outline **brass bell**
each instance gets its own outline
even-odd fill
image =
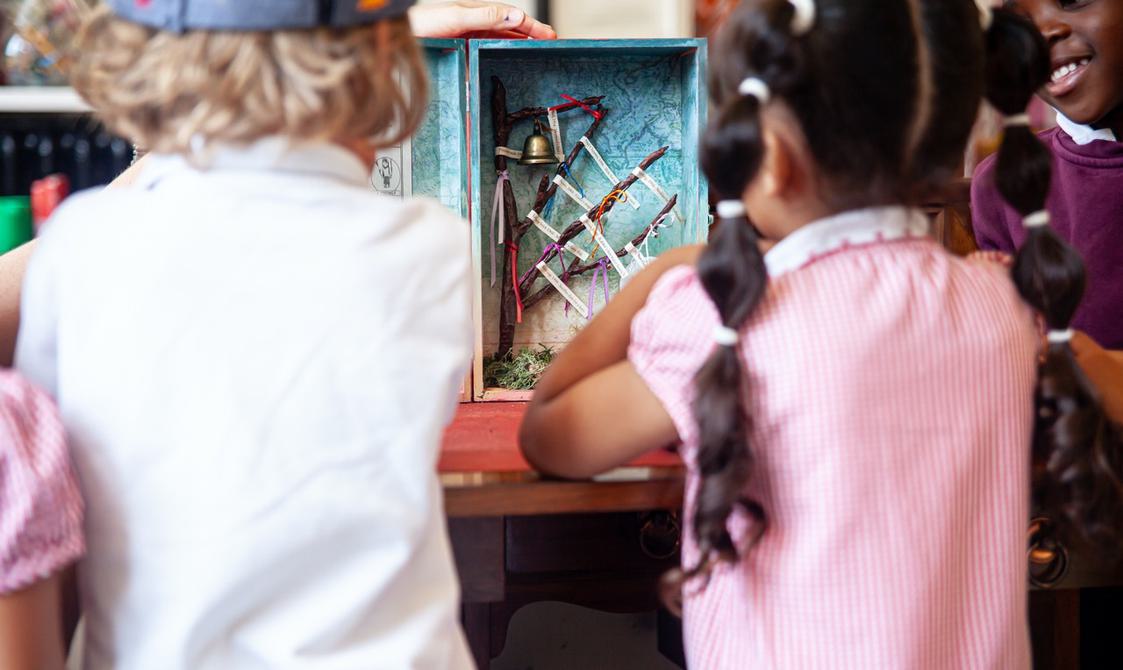
[[[544,133],[540,119],[535,119],[535,132],[526,139],[522,156],[518,164],[527,166],[556,164],[559,162],[555,154],[551,141]]]

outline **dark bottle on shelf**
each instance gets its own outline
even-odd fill
[[[73,152],[73,166],[72,182],[74,190],[84,190],[94,186],[94,170],[91,141],[87,136],[78,136],[75,141]]]
[[[18,195],[19,187],[19,156],[18,147],[15,137],[9,133],[3,133],[0,137],[0,194],[5,196]]]
[[[77,138],[73,132],[66,132],[59,136],[56,151],[56,160],[57,170],[62,173],[67,175],[71,178],[72,184],[75,174],[74,151]]]
[[[19,163],[19,194],[24,195],[29,194],[31,183],[45,175],[39,173],[39,149],[40,137],[38,133],[30,132],[24,135]]]
[[[49,135],[43,135],[40,139],[37,149],[38,157],[37,171],[41,178],[54,174],[57,170],[57,159],[54,139]]]
[[[110,148],[113,160],[113,173],[110,178],[114,179],[128,169],[132,161],[132,148],[130,144],[121,138],[115,138],[111,141]]]
[[[113,178],[113,160],[111,150],[112,137],[104,131],[98,131],[93,138],[93,175],[94,185],[101,185],[109,183]]]

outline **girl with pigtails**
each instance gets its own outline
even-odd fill
[[[1020,114],[1049,74],[1047,49],[1030,23],[1004,10],[990,10],[969,0],[747,0],[733,12],[715,45],[711,78],[713,120],[703,141],[703,169],[720,197],[718,227],[708,247],[672,251],[646,270],[567,348],[541,382],[520,434],[525,455],[543,472],[585,478],[625,463],[648,451],[679,443],[688,469],[682,568],[665,581],[672,600],[681,602],[689,665],[706,669],[761,667],[903,668],[1028,668],[1026,530],[1033,506],[1063,539],[1114,545],[1123,504],[1117,434],[1072,358],[1069,325],[1085,284],[1082,261],[1050,230],[1044,207],[1050,167]],[[927,219],[915,206],[954,176],[984,94],[1010,119],[998,166],[1000,188],[1031,230],[1011,268],[986,258],[956,259],[927,236]]]

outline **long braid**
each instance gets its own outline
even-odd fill
[[[759,502],[743,497],[743,489],[753,473],[754,460],[749,440],[751,421],[746,410],[747,383],[743,362],[737,346],[719,345],[694,378],[696,393],[693,407],[700,431],[696,464],[700,480],[692,511],[692,530],[700,555],[698,564],[683,571],[672,571],[665,582],[665,599],[676,602],[686,581],[707,576],[717,562],[735,562],[741,554],[728,529],[728,520],[738,507],[752,517],[757,537],[764,532],[768,517]],[[709,126],[702,142],[702,166],[715,192],[725,201],[719,226],[698,263],[699,278],[718,312],[723,328],[739,331],[765,297],[767,285],[767,274],[757,232],[740,206],[728,211],[730,203],[739,201],[759,171],[764,154],[761,114],[768,94],[747,95],[742,92],[723,101],[715,99],[720,106],[717,120]],[[762,2],[744,30],[754,34],[754,48],[735,69],[738,73],[755,72],[766,89],[781,90],[796,58],[790,29],[794,16],[793,6],[785,0]],[[720,72],[715,74],[714,92],[723,91]]]
[[[987,98],[1010,120],[997,159],[995,181],[1000,194],[1027,221],[1027,239],[1016,255],[1012,276],[1021,296],[1041,314],[1051,334],[1039,368],[1034,439],[1034,496],[1038,509],[1052,519],[1060,539],[1103,545],[1117,544],[1123,527],[1123,458],[1118,429],[1107,420],[1094,388],[1078,366],[1069,343],[1070,325],[1085,292],[1086,272],[1082,258],[1049,227],[1045,207],[1051,179],[1051,155],[1034,134],[1023,115],[1033,94],[1047,82],[1051,67],[1047,45],[1031,23],[1007,10],[995,10],[987,36]]]
[[[759,173],[765,154],[762,114],[770,100],[778,100],[796,115],[819,171],[820,198],[837,210],[894,202],[902,194],[909,131],[917,125],[917,64],[884,59],[885,50],[913,52],[917,47],[909,11],[904,2],[888,5],[878,0],[745,0],[730,16],[716,42],[710,85],[715,113],[702,142],[702,166],[714,193],[724,200],[720,224],[698,264],[699,277],[721,320],[719,344],[695,377],[694,415],[700,432],[696,460],[698,486],[687,514],[699,554],[694,564],[669,574],[664,583],[664,599],[673,606],[681,596],[684,583],[697,579],[703,584],[718,563],[738,561],[765,534],[769,521],[765,506],[745,493],[756,466],[752,442],[752,420],[748,413],[750,388],[740,345],[731,345],[766,296],[768,277],[757,233],[740,203]],[[868,73],[880,83],[864,92],[863,103],[890,112],[876,116],[854,105],[853,72]],[[740,511],[750,523],[749,537],[735,540],[729,529],[730,518]],[[870,31],[883,36],[882,42],[852,42],[853,35]]]

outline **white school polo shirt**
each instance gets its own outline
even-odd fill
[[[471,354],[470,246],[467,225],[433,202],[393,200],[372,192],[360,161],[332,144],[291,147],[277,139],[215,153],[207,171],[195,170],[179,158],[155,156],[136,187],[74,196],[49,223],[26,276],[17,360],[19,369],[58,398],[87,503],[88,557],[81,566],[82,602],[89,627],[84,667],[94,670],[468,668],[473,666],[458,623],[458,591],[435,469],[443,427],[451,420]]]

